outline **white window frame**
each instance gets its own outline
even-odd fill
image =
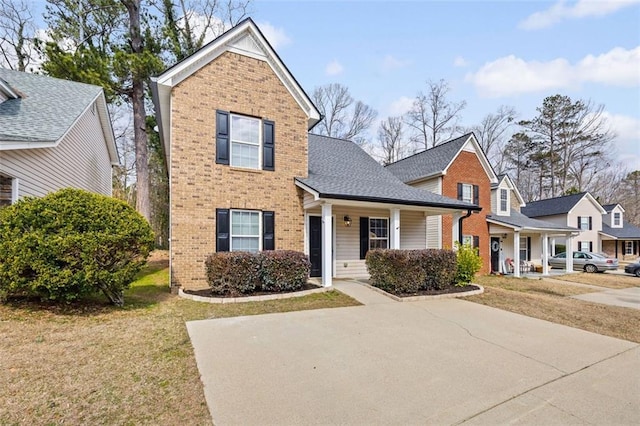
[[[588,231],[589,229],[589,216],[580,216],[580,218],[579,229],[583,231]],[[583,221],[584,221],[585,227],[583,227]]]
[[[463,235],[462,241],[462,245],[469,245],[469,247],[473,247],[473,235]]]
[[[11,182],[11,193],[9,203],[10,201],[10,205],[16,203],[18,199],[19,193],[19,182],[18,178],[3,174],[2,176],[10,180]]]
[[[622,218],[622,214],[619,212],[614,212],[613,215],[613,227],[619,227],[621,226]]]
[[[233,213],[241,213],[246,212],[258,215],[258,252],[263,251],[262,238],[263,232],[262,215],[262,211],[257,210],[237,209],[230,209],[229,222],[229,251],[247,251],[245,250],[233,250],[233,237],[248,238],[255,238],[255,235],[233,235]]]
[[[262,166],[263,137],[262,120],[255,117],[231,113],[229,116],[229,165],[232,167],[254,170],[260,170]],[[258,122],[258,144],[248,141],[242,141],[234,139],[233,118],[235,117],[239,117],[244,119],[253,120]],[[234,144],[241,144],[254,146],[258,146],[258,161],[256,167],[241,166],[233,164],[233,150]]]
[[[523,261],[527,261],[528,258],[530,258],[529,253],[528,239],[526,236],[524,237],[521,236],[519,243],[520,260]],[[523,253],[524,251],[524,255],[523,257]],[[523,247],[524,244],[524,249]]]
[[[578,251],[587,252],[589,252],[589,247],[590,241],[579,241],[578,246]],[[584,248],[585,247],[587,248]]]
[[[499,203],[498,208],[499,212],[504,213],[508,213],[509,211],[509,190],[504,188],[500,188],[499,192],[498,203]],[[503,199],[505,206],[503,210],[502,205]],[[505,195],[504,200],[502,196],[504,193]]]
[[[462,201],[465,202],[473,203],[473,186],[472,184],[468,184],[462,183]],[[465,190],[468,189],[469,193],[469,198],[465,198]]]
[[[633,241],[625,241],[624,254],[627,255],[633,255]]]
[[[368,233],[369,237],[368,240],[369,250],[371,250],[376,249],[371,247],[371,240],[378,241],[386,240],[387,244],[386,243],[386,248],[389,249],[389,240],[390,232],[389,227],[390,221],[389,217],[369,217],[368,229]],[[387,225],[387,236],[383,238],[384,237],[372,237],[371,226],[371,221],[374,220],[385,220]]]

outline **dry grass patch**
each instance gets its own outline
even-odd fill
[[[358,305],[356,301],[337,291],[317,294],[299,298],[244,304],[214,305],[189,301],[169,294],[166,259],[154,260],[127,294],[125,308],[118,309],[98,300],[62,307],[28,301],[16,301],[0,306],[0,384],[0,425],[29,424],[184,424],[186,418],[190,425],[211,424],[192,349],[185,326],[187,320]]]
[[[640,286],[640,278],[634,276],[628,275],[612,274],[607,272],[601,273],[587,273],[582,272],[578,273],[568,274],[555,277],[553,278],[565,281],[580,283],[615,289],[619,289]]]
[[[604,335],[640,343],[640,310],[594,303],[566,297],[570,295],[593,292],[592,289],[576,287],[566,284],[555,284],[537,280],[496,277],[477,277],[477,282],[485,287],[485,291],[482,295],[471,296],[464,299],[512,312],[569,326]]]

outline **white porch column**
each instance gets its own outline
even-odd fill
[[[572,236],[568,235],[565,242],[566,246],[565,252],[566,254],[566,264],[565,268],[567,273],[572,273],[573,271],[573,255],[572,240]]]
[[[514,244],[513,249],[514,247],[513,269],[513,276],[520,277],[520,231],[514,231]]]
[[[322,205],[322,283],[324,287],[332,287],[332,282],[332,237],[333,233],[332,228],[332,205],[327,203]]]
[[[390,209],[390,239],[389,243],[390,245],[389,249],[400,249],[400,209]]]
[[[454,244],[460,240],[458,240],[459,234],[459,220],[463,215],[460,213],[453,213],[452,216],[452,235],[451,248],[455,250],[456,244]]]
[[[551,238],[551,256],[555,256],[556,255],[555,248],[556,244],[556,240],[555,237],[553,238]]]
[[[548,234],[544,232],[542,242],[542,275],[545,276],[549,275],[548,256],[549,258],[549,241]]]

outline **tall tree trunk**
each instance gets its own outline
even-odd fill
[[[132,72],[132,91],[131,96],[133,115],[134,136],[136,156],[136,210],[148,220],[150,219],[149,178],[148,159],[148,143],[146,129],[146,113],[144,101],[144,79],[135,68]],[[131,46],[131,50],[134,55],[143,53],[143,45],[141,33],[140,14],[140,0],[125,0],[123,3],[127,9],[129,17],[129,26]]]

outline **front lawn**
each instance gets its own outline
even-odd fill
[[[470,301],[521,314],[609,336],[640,343],[640,310],[594,303],[571,298],[567,296],[598,291],[590,288],[535,279],[492,276],[479,276],[473,281],[483,286],[486,290],[483,294],[464,298]],[[571,274],[570,277],[577,276],[582,274]],[[587,276],[592,276],[597,274],[583,274]]]
[[[99,299],[81,304],[63,307],[26,301],[16,301],[0,306],[0,384],[0,424],[132,424],[181,424],[198,425],[211,423],[185,322],[190,320],[358,305],[356,301],[337,291],[315,294],[304,297],[263,302],[219,305],[194,302],[170,295],[168,287],[168,270],[162,261],[154,261],[148,267],[125,295],[125,308],[116,308]]]

